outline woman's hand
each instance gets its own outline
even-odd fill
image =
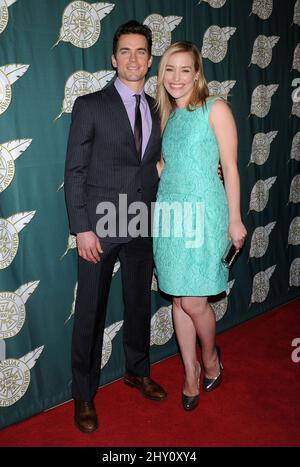
[[[220,161],[218,165],[218,170],[217,172],[218,176],[222,183],[223,182],[224,182],[223,172],[222,167]]]
[[[241,220],[240,221],[230,222],[229,225],[229,236],[233,243],[236,249],[239,251],[242,247],[244,243],[247,233],[246,229],[244,225]]]

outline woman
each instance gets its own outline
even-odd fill
[[[200,363],[196,359],[196,336],[200,338],[204,371],[204,390],[213,391],[222,381],[222,366],[219,347],[215,346],[215,315],[208,301],[208,296],[220,293],[227,289],[228,269],[220,262],[230,238],[238,251],[242,247],[247,232],[241,220],[240,209],[240,186],[237,165],[237,133],[234,119],[227,103],[218,97],[210,98],[207,83],[204,76],[201,55],[197,47],[190,42],[177,42],[167,49],[159,63],[157,103],[160,112],[163,137],[162,158],[158,168],[161,174],[154,220],[154,256],[160,289],[173,297],[173,321],[184,365],[185,375],[182,397],[183,409],[190,410],[196,408],[199,402]],[[225,189],[218,176],[218,160],[221,159]],[[191,232],[195,238],[191,240]]]

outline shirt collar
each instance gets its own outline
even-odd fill
[[[132,101],[134,95],[136,94],[140,94],[141,96],[141,100],[144,100],[145,98],[145,93],[143,88],[140,92],[134,92],[117,77],[114,83],[115,86],[121,97],[123,101]]]

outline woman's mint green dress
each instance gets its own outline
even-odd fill
[[[209,122],[210,107],[217,98],[207,100],[207,105],[190,111],[185,108],[178,108],[171,114],[163,135],[162,151],[165,164],[160,181],[154,215],[153,238],[154,258],[159,287],[163,292],[175,296],[204,296],[215,295],[227,289],[228,269],[222,264],[221,259],[228,243],[228,206],[226,194],[222,183],[218,176],[219,148],[213,131]]]

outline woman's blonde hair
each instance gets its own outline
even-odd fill
[[[166,90],[163,84],[166,66],[171,55],[181,52],[187,52],[191,54],[193,58],[195,71],[199,74],[199,79],[195,81],[194,88],[186,108],[191,111],[200,106],[205,105],[206,99],[209,95],[208,85],[204,76],[202,59],[201,54],[196,45],[190,42],[181,41],[173,44],[166,50],[161,59],[158,68],[158,80],[157,87],[156,104],[160,114],[161,122],[161,130],[164,131],[166,124],[171,112],[176,108],[176,104],[175,100]]]

